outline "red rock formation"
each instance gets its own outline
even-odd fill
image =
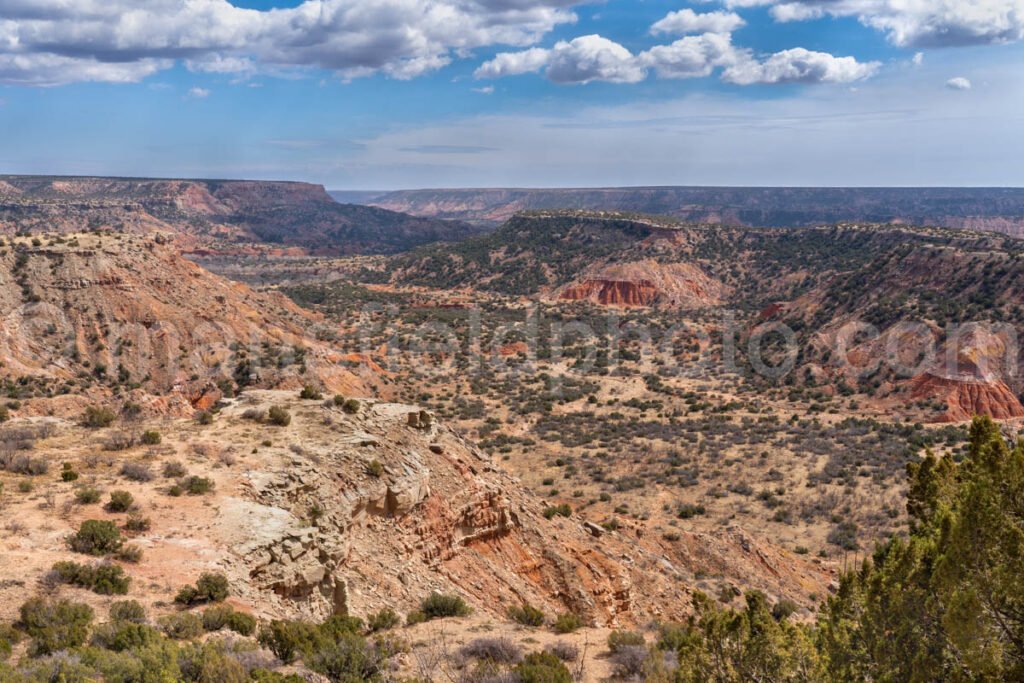
[[[603,305],[642,306],[651,306],[657,301],[659,293],[654,284],[647,280],[641,280],[636,282],[617,280],[587,280],[579,285],[566,288],[561,294],[559,298],[565,300],[592,300]]]
[[[1004,382],[998,380],[962,379],[943,377],[928,372],[916,377],[910,382],[911,396],[914,400],[932,399],[944,402],[947,406],[947,410],[943,417],[944,421],[955,422],[968,420],[977,415],[986,415],[994,419],[1005,419],[1024,417],[1024,406]]]

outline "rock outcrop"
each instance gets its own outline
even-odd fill
[[[604,305],[635,307],[658,306],[683,309],[697,309],[721,304],[727,291],[725,286],[690,263],[669,263],[665,264],[649,259],[641,261],[610,265],[589,271],[576,282],[568,285],[559,291],[558,298],[562,300],[577,301],[584,300]]]
[[[943,377],[932,373],[922,373],[910,382],[911,398],[915,400],[930,400],[940,402],[947,406],[942,419],[949,422],[967,421],[978,415],[984,415],[999,420],[1024,417],[1024,408],[1019,399],[1003,381],[978,379],[968,377],[962,378]]]

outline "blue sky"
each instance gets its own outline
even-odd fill
[[[562,0],[313,0],[297,2],[186,0],[81,0],[0,0],[0,74],[0,172],[296,179],[323,183],[333,189],[469,186],[577,186],[655,184],[782,185],[1024,185],[1022,119],[1024,84],[1024,0],[936,0],[925,4],[884,0],[725,0],[721,2],[614,1],[585,4]]]

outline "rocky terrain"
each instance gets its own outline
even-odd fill
[[[54,232],[80,232],[99,229],[136,233],[157,231],[174,232],[185,237],[184,243],[203,253],[250,252],[252,243],[265,243],[280,249],[294,248],[301,253],[391,253],[430,242],[463,239],[477,231],[464,223],[410,216],[378,208],[336,203],[321,186],[295,182],[99,178],[75,177],[1,176],[0,181],[0,233],[12,234],[19,231]]]
[[[842,222],[889,223],[996,231],[1024,237],[1024,191],[1018,189],[986,188],[739,188],[686,187],[635,187],[627,188],[555,189],[462,189],[412,190],[337,195],[355,201],[420,216],[456,219],[497,226],[521,211],[548,209],[600,210],[669,215],[691,222],[764,227],[811,226]]]
[[[88,233],[7,238],[0,249],[0,312],[4,323],[0,336],[3,353],[0,380],[9,398],[26,401],[29,409],[50,412],[79,412],[87,400],[108,401],[127,394],[153,412],[205,410],[233,386],[299,386],[312,379],[336,390],[365,390],[380,385],[382,379],[357,363],[341,364],[342,355],[314,337],[321,320],[278,294],[255,292],[245,285],[222,279],[182,258],[169,234],[143,235]]]

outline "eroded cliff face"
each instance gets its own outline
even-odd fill
[[[984,415],[999,420],[1024,417],[1024,406],[1008,386],[1002,380],[988,380],[969,378],[958,378],[944,377],[929,373],[925,373],[914,378],[910,384],[911,398],[915,400],[926,399],[944,403],[947,407],[942,419],[949,422],[967,421],[978,415]]]
[[[222,395],[217,382],[227,380],[266,386],[299,386],[312,379],[339,391],[370,391],[380,367],[342,363],[343,356],[314,338],[313,331],[323,322],[281,295],[256,292],[246,286],[214,275],[178,255],[174,245],[160,236],[82,234],[40,238],[9,238],[0,258],[0,351],[4,361],[0,377],[14,382],[26,377],[22,399],[60,394],[62,401],[44,406],[61,414],[81,411],[83,401],[101,401],[116,389],[133,393],[133,399],[155,413],[206,410]]]
[[[558,293],[557,298],[561,300],[576,301],[584,300],[603,305],[637,307],[660,306],[670,308],[697,309],[721,304],[728,290],[722,283],[707,275],[698,267],[689,263],[660,263],[652,259],[598,267],[590,270],[579,280],[564,287]]]
[[[259,465],[250,464],[231,498],[222,502],[213,537],[228,550],[221,565],[228,569],[243,599],[272,615],[321,617],[342,610],[361,615],[387,607],[401,611],[415,609],[421,599],[434,591],[462,594],[479,611],[503,617],[508,606],[529,602],[552,614],[571,610],[593,624],[638,624],[653,619],[678,619],[687,614],[693,575],[707,572],[805,604],[810,593],[826,591],[832,576],[820,567],[754,541],[737,528],[718,538],[685,532],[678,547],[667,555],[657,539],[645,539],[640,527],[608,532],[580,515],[545,519],[544,504],[453,430],[409,406],[369,401],[353,416],[331,405],[306,402],[293,409],[293,423],[278,438],[292,441],[288,451],[258,455]],[[237,422],[246,410],[262,410],[291,398],[279,392],[258,391],[230,404],[219,419]]]

